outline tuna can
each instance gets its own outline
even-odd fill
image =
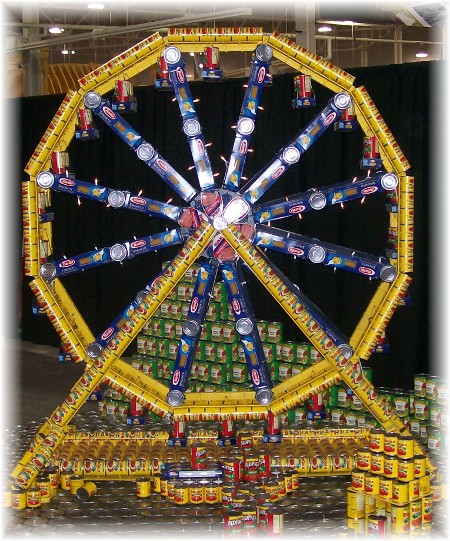
[[[269,534],[281,534],[284,528],[284,512],[282,507],[278,506],[273,506],[267,510],[267,530]]]
[[[190,484],[188,488],[189,494],[189,503],[194,504],[200,504],[204,503],[204,489],[202,484],[198,482],[193,482],[195,483]]]
[[[151,493],[151,481],[149,477],[141,477],[136,479],[136,496],[140,498],[145,498],[150,497]]]
[[[405,505],[391,505],[391,534],[409,534],[410,530],[410,508],[409,503]]]
[[[416,478],[409,481],[408,485],[409,485],[408,489],[409,493],[409,498],[410,502],[412,500],[420,497],[420,480],[424,478],[420,479]]]
[[[362,492],[358,492],[348,489],[347,492],[347,518],[357,519],[364,518],[365,514],[365,494]]]
[[[196,443],[191,445],[191,462],[193,469],[199,470],[206,468],[206,446],[201,443]]]
[[[400,505],[407,504],[409,500],[409,483],[395,479],[394,478],[392,486],[392,502]]]
[[[40,488],[36,486],[31,486],[26,492],[26,506],[29,508],[37,508],[41,506],[41,499]]]
[[[425,524],[430,524],[432,523],[433,513],[432,509],[433,505],[433,496],[431,495],[427,495],[421,498],[422,504],[422,525]]]
[[[369,447],[362,447],[357,450],[356,459],[356,468],[362,471],[370,471],[371,463],[370,464],[371,459],[371,455]]]
[[[384,458],[384,476],[393,479],[398,477],[398,457],[396,456],[386,455],[385,453]]]
[[[379,475],[383,475],[384,473],[384,454],[382,453],[376,453],[372,452],[371,454],[370,465],[370,470],[372,474]]]
[[[392,456],[396,456],[397,454],[398,440],[399,433],[389,432],[391,433],[386,433],[384,437],[384,453],[387,455]]]
[[[384,500],[388,500],[392,499],[392,487],[393,483],[392,479],[383,476],[380,478],[379,487],[379,497]]]
[[[373,475],[369,473],[366,473],[364,481],[364,493],[367,495],[375,496],[379,494],[379,478],[377,475]]]
[[[96,493],[97,491],[97,486],[92,481],[88,481],[81,486],[76,490],[76,495],[79,500],[85,502],[89,501]]]
[[[219,488],[217,484],[213,482],[209,482],[204,485],[204,500],[206,504],[214,504],[219,503]]]
[[[414,456],[414,438],[411,436],[399,436],[398,439],[397,450],[397,454],[400,459],[412,459]]]
[[[378,515],[372,514],[368,516],[367,523],[368,521],[367,528],[367,537],[386,537],[387,529],[387,518],[382,515]]]
[[[240,511],[232,510],[223,511],[225,533],[233,535],[241,533],[242,525],[242,514]]]
[[[421,373],[423,374],[416,374],[414,377],[414,392],[415,396],[420,397],[425,397],[426,395],[426,383],[428,376],[430,375],[426,374]]]
[[[26,492],[24,489],[20,488],[13,488],[11,491],[11,508],[17,510],[22,510],[26,508],[27,504],[27,497]]]
[[[410,503],[410,529],[415,530],[420,529],[422,525],[422,500],[418,499]]]
[[[365,472],[357,469],[353,469],[352,471],[351,478],[351,487],[353,490],[363,492],[364,490],[364,484]]]

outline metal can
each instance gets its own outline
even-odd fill
[[[174,488],[174,503],[178,505],[185,505],[189,503],[189,491],[188,486],[186,483],[182,482],[176,482]]]
[[[408,484],[409,484],[408,490],[409,492],[409,499],[410,501],[416,499],[420,497],[420,480],[424,478],[415,478],[411,480],[410,480]]]
[[[439,450],[441,446],[441,433],[439,429],[434,428],[430,428],[427,432],[428,437],[427,440],[427,446],[430,451],[439,451]]]
[[[425,397],[426,395],[426,382],[429,375],[427,374],[421,373],[423,374],[416,374],[414,377],[414,392],[417,397]]]
[[[433,504],[433,496],[431,495],[427,495],[421,498],[422,504],[422,524],[431,524],[432,522],[433,514],[432,510]]]
[[[406,417],[410,414],[409,405],[409,393],[403,390],[394,389],[392,393],[393,395],[393,407],[394,411],[397,415],[397,416],[402,418]]]
[[[347,489],[347,517],[354,519],[364,518],[365,514],[365,494],[362,492],[353,491],[352,489]]]
[[[379,497],[383,499],[384,500],[388,500],[392,499],[392,488],[393,480],[384,476],[380,478],[379,485]]]
[[[194,482],[189,485],[188,490],[189,499],[189,503],[194,504],[200,504],[204,503],[204,489],[202,484],[198,482]]]
[[[420,496],[424,496],[429,494],[431,489],[431,482],[430,477],[429,475],[425,475],[419,478],[418,477],[419,485],[419,492]]]
[[[267,530],[269,534],[279,534],[283,532],[284,526],[284,512],[282,507],[278,506],[273,506],[267,510]]]
[[[351,488],[356,491],[360,491],[363,492],[364,490],[364,484],[365,472],[358,469],[354,469],[352,470],[351,479]]]
[[[379,478],[377,475],[373,475],[369,473],[366,473],[364,481],[364,493],[368,495],[375,496],[379,494]]]
[[[203,444],[198,442],[191,445],[191,462],[192,468],[198,470],[206,468],[206,446]]]
[[[366,471],[370,471],[370,467],[371,453],[369,447],[362,447],[357,450],[356,459],[356,466],[359,470]]]
[[[76,490],[76,495],[79,500],[84,502],[88,501],[96,494],[97,490],[97,486],[92,481],[88,481]]]
[[[11,491],[11,508],[17,510],[22,510],[26,508],[27,503],[27,499],[26,492],[24,489],[20,488],[13,488]]]
[[[398,479],[405,481],[410,481],[414,479],[414,459],[398,459]]]
[[[380,515],[370,514],[367,519],[368,523],[367,528],[367,537],[386,537],[387,529],[387,520],[386,516]]]
[[[260,478],[266,478],[270,477],[271,471],[271,455],[268,449],[260,449],[258,455],[259,463],[259,467],[258,469]]]
[[[206,504],[214,504],[219,503],[219,488],[217,484],[213,482],[209,482],[204,485],[204,500]]]
[[[397,433],[389,432],[391,433],[386,433],[384,439],[384,453],[387,455],[392,456],[396,456],[397,454],[398,438],[399,434]]]
[[[136,479],[136,496],[141,498],[145,498],[150,497],[151,493],[151,481],[149,477],[141,477]]]
[[[36,486],[32,486],[26,490],[26,507],[31,508],[37,508],[41,506],[41,499],[40,488]]]
[[[414,438],[411,436],[404,436],[400,435],[398,438],[397,449],[397,454],[400,459],[412,459],[414,456]]]
[[[236,534],[240,534],[242,529],[242,512],[235,510],[227,510],[223,512],[224,522],[224,527],[226,534],[230,534],[232,535]]]
[[[366,517],[371,514],[374,514],[376,509],[376,497],[371,495],[365,495],[365,515]]]
[[[73,470],[63,470],[60,475],[59,482],[61,489],[69,491],[70,489],[70,478],[73,474]]]
[[[271,478],[267,479],[269,480],[264,481],[264,488],[266,492],[270,495],[272,503],[278,501],[279,496],[278,491],[278,482],[274,480]]]
[[[429,417],[429,399],[422,397],[417,397],[416,395],[414,402],[414,415],[415,419],[426,421]]]
[[[244,478],[245,481],[259,481],[259,459],[258,455],[254,454],[246,454],[244,457],[244,467],[245,471]]]
[[[440,428],[441,426],[441,415],[442,411],[445,411],[445,407],[444,407],[436,402],[431,402],[430,407],[429,416],[430,426],[434,428]]]
[[[382,453],[373,453],[375,452],[371,453],[370,466],[370,470],[372,474],[379,475],[383,475],[384,473],[384,454]]]
[[[257,506],[255,502],[249,502],[241,508],[242,516],[242,529],[252,529],[256,528],[257,520]]]
[[[283,327],[282,323],[278,322],[269,322],[267,325],[267,341],[273,343],[277,343],[282,342],[283,332]]]
[[[439,377],[429,375],[426,379],[426,383],[425,385],[426,389],[425,394],[426,397],[432,400],[436,400],[438,397],[438,393]]]
[[[404,505],[392,505],[391,510],[391,534],[408,534],[410,531],[410,507],[408,503]]]
[[[408,503],[409,499],[409,483],[395,479],[394,478],[392,486],[392,502],[401,505]]]
[[[40,490],[41,498],[41,503],[49,503],[51,500],[51,486],[49,476],[44,473],[42,473],[37,476],[35,481],[36,485]],[[70,493],[75,494],[76,491],[72,493],[72,488]]]

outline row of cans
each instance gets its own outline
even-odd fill
[[[439,404],[443,405],[447,405],[447,382],[445,379],[438,376],[421,373],[414,376],[414,394],[416,397],[420,397],[435,401]]]
[[[348,490],[347,497],[347,506],[348,526],[362,536],[373,537],[388,537],[392,535],[409,535],[413,533],[420,534],[431,530],[433,515],[433,495],[426,495],[412,502],[400,505]]]

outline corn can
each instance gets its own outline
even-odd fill
[[[393,503],[397,503],[397,504],[401,505],[405,504],[409,502],[409,483],[395,479],[394,478],[392,486],[392,499]]]
[[[136,496],[141,498],[145,498],[150,497],[151,493],[151,481],[149,477],[141,477],[136,479]]]
[[[392,505],[391,510],[391,533],[396,534],[409,534],[410,530],[410,507],[408,503],[404,505]]]
[[[347,489],[347,518],[357,519],[364,518],[365,514],[365,494],[361,492],[356,492],[351,489]]]

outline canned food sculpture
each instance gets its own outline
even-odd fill
[[[400,418],[380,399],[357,363],[369,358],[411,281],[413,220],[413,178],[407,177],[408,163],[364,87],[354,88],[354,77],[277,33],[267,36],[259,28],[230,28],[200,29],[170,29],[164,38],[157,32],[81,79],[79,90],[68,93],[25,168],[31,179],[22,184],[25,274],[34,278],[29,285],[75,361],[85,360],[87,367],[65,401],[54,410],[40,431],[47,438],[35,440],[11,474],[21,487],[28,488],[65,437],[67,425],[102,381],[156,415],[181,420],[268,419],[310,399],[312,412],[320,414],[318,401],[310,398],[342,380],[384,429],[409,435]],[[183,55],[204,46],[210,51],[211,70],[217,69],[217,52],[238,51],[254,53],[249,78],[222,184],[216,181],[188,82]],[[51,161],[53,154],[66,152],[73,137],[80,107],[92,113],[132,151],[131,158],[142,161],[184,202],[179,205],[159,202],[124,189],[114,189],[79,178]],[[286,144],[244,185],[242,175],[272,57],[291,65],[334,93],[318,114],[294,134],[287,134]],[[37,201],[43,196],[86,198],[108,207],[170,220],[173,229],[135,239],[117,239],[117,243],[59,259],[53,253],[51,224],[40,219]],[[119,81],[130,78],[159,61],[157,87],[170,80],[181,115],[181,123],[194,163],[199,185],[193,186],[121,114],[105,96]],[[398,203],[388,210],[397,229],[396,258],[365,253],[273,227],[271,221],[321,211],[334,204],[383,194]],[[180,252],[126,306],[115,311],[107,328],[90,330],[63,285],[64,276],[116,263],[179,244]],[[376,166],[366,177],[335,182],[269,202],[259,201],[291,167],[297,167],[303,155],[352,106],[367,141],[364,158]],[[265,256],[262,249],[272,250],[380,282],[369,306],[349,337]],[[213,310],[210,292],[215,291],[217,275],[222,278],[235,322],[231,333],[237,337],[251,391],[219,392],[206,401],[202,392],[187,392],[195,351],[207,317]],[[264,348],[244,278],[244,264],[259,280],[314,347],[321,359],[312,367],[275,385],[265,359],[270,348]],[[187,295],[189,302],[175,348],[161,340],[162,355],[172,361],[169,387],[128,365],[120,357],[156,313],[198,262],[200,271]],[[230,328],[223,326],[216,333],[230,334]],[[415,454],[427,451],[417,442]],[[182,304],[174,304],[174,309],[181,312]]]

